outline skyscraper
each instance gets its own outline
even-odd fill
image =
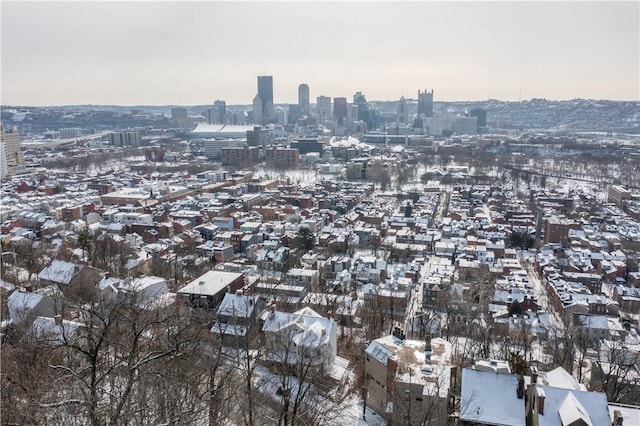
[[[327,120],[331,118],[331,110],[332,112],[331,103],[331,97],[323,96],[318,96],[316,102],[316,111],[319,121],[324,124]]]
[[[219,110],[216,108],[208,108],[206,111],[207,120],[208,124],[221,124]]]
[[[207,118],[209,124],[226,124],[226,105],[225,101],[217,100],[213,102],[213,107],[207,110]]]
[[[339,126],[343,126],[347,115],[347,99],[344,97],[335,97],[334,100],[334,105],[333,107],[334,111],[334,115]]]
[[[310,101],[309,92],[309,86],[303,83],[299,85],[298,90],[298,105],[304,114],[309,114],[309,99]]]
[[[433,116],[433,88],[431,92],[423,91],[425,92],[418,91],[418,108],[417,112],[419,118],[421,114],[427,117]]]
[[[366,99],[365,95],[361,92],[357,92],[353,96],[353,104],[358,105],[358,120],[366,122],[369,128],[373,128],[377,127],[372,118],[372,114],[369,110]]]
[[[0,178],[3,179],[8,175],[14,175],[17,167],[24,166],[24,158],[20,144],[20,136],[16,129],[6,130],[0,121]]]
[[[224,117],[226,114],[226,102],[221,100],[217,100],[213,102],[213,107],[218,109],[219,112],[221,117]]]
[[[403,123],[405,124],[408,123],[408,107],[407,102],[404,96],[402,96],[399,101],[397,107],[396,123]]]
[[[292,124],[296,125],[295,124],[304,114],[300,106],[299,105],[291,104],[293,105],[289,105],[288,118],[288,123]]]
[[[263,123],[263,114],[262,101],[259,95],[256,95],[253,100],[253,122],[256,124],[262,125]]]
[[[267,119],[271,118],[274,101],[273,94],[273,76],[257,76],[258,90],[258,95],[261,100],[262,113],[263,119]]]
[[[477,109],[472,109],[470,112],[470,116],[473,117],[478,117],[478,128],[486,127],[487,111],[487,110],[476,108]]]

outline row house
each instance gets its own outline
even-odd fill
[[[628,313],[637,319],[640,319],[640,288],[634,287],[629,287],[621,285],[616,285],[613,289],[613,298],[618,304],[620,308],[620,311]]]
[[[618,319],[609,318],[605,315],[593,315],[575,314],[573,317],[573,326],[577,329],[578,333],[590,343],[595,343],[604,340],[612,341],[623,340],[626,334],[626,331],[617,320]]]
[[[317,270],[296,268],[292,268],[287,272],[286,277],[287,284],[299,286],[303,286],[309,290],[312,290],[317,288],[319,276],[319,272]]]
[[[402,278],[393,280],[389,279],[379,284],[367,284],[362,287],[364,303],[364,308],[372,312],[387,312],[394,321],[404,321],[405,316],[411,292],[411,279]]]
[[[564,271],[562,275],[565,280],[575,282],[579,282],[586,286],[593,294],[600,294],[602,291],[602,279],[601,275],[590,273],[568,272]]]
[[[207,258],[211,261],[215,261],[216,263],[225,262],[231,259],[234,255],[234,247],[230,245],[223,242],[208,241],[196,247],[196,251],[199,255]]]
[[[309,289],[302,285],[293,285],[278,283],[258,282],[254,288],[255,294],[265,299],[266,301],[271,302],[284,309],[289,310],[297,309],[301,306],[303,301],[309,290]]]
[[[547,292],[550,301],[560,313],[565,311],[574,313],[595,314],[606,315],[611,301],[605,296],[592,294],[587,287],[582,284],[577,282],[573,283],[560,279],[556,278],[547,280]]]
[[[69,222],[80,219],[84,218],[88,213],[92,213],[94,211],[94,207],[93,203],[87,203],[78,205],[61,207],[56,209],[56,219],[61,220],[65,222]]]

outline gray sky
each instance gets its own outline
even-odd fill
[[[561,99],[582,98],[636,100],[640,98],[640,2],[402,2],[86,2],[14,2],[1,1],[1,104],[26,105],[100,104],[206,104],[220,98],[230,104],[250,104],[257,91],[256,75],[274,75],[274,103],[296,102],[299,83],[309,84],[312,103],[318,95],[351,97],[360,90],[371,100],[396,100],[403,94],[416,99],[418,89],[435,89],[435,100],[515,100],[535,98]]]

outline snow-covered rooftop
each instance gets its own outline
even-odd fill
[[[465,368],[462,372],[462,377],[460,411],[460,419],[464,421],[492,425],[525,426],[525,409],[523,400],[517,398],[518,376],[510,374],[499,374]]]
[[[69,284],[77,272],[81,269],[82,265],[76,265],[72,263],[54,259],[49,266],[45,268],[39,273],[38,278],[41,280],[45,280],[60,284]]]

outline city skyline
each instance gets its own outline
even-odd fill
[[[416,99],[418,90],[435,89],[434,101],[514,100],[535,98],[560,99],[586,98],[637,101],[640,97],[640,4],[636,2],[468,2],[370,3],[332,2],[276,3],[170,2],[140,2],[118,3],[92,2],[2,2],[2,104],[26,105],[111,104],[128,105],[191,105],[212,104],[215,99],[225,100],[228,105],[249,105],[256,94],[256,75],[273,76],[273,104],[298,104],[298,85],[306,82],[312,102],[319,96],[350,98],[358,90],[370,100],[398,100],[401,96]]]

